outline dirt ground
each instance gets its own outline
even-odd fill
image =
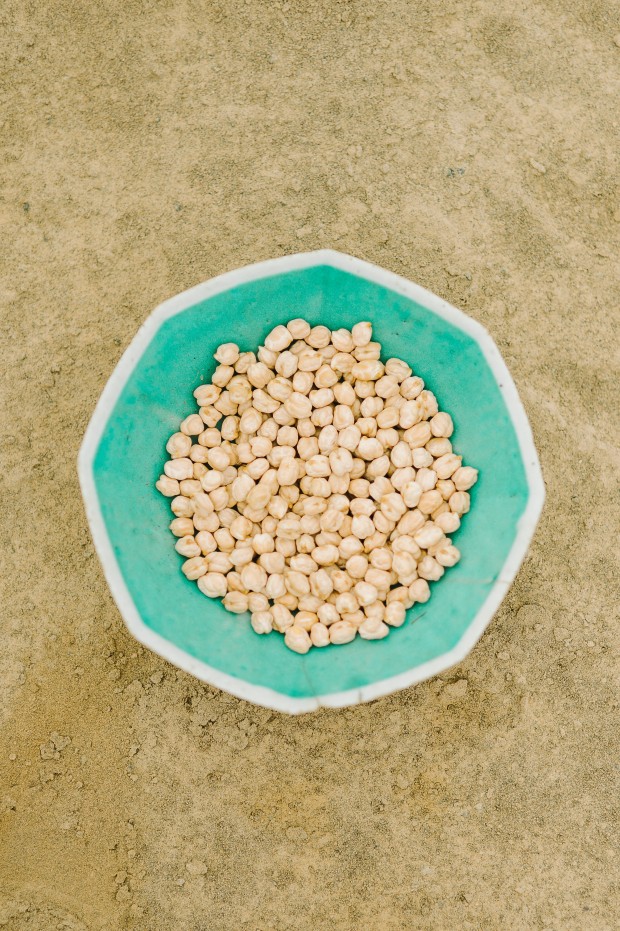
[[[618,324],[620,13],[615,0],[213,0],[5,1],[0,7],[0,219],[2,642],[0,657],[0,927],[12,931],[316,931],[498,931],[614,931],[620,926],[618,642],[617,542]],[[546,509],[528,558],[501,611],[468,661],[445,676],[366,706],[292,719],[254,707],[198,683],[142,649],[128,636],[107,590],[87,529],[76,478],[76,452],[100,391],[138,326],[159,301],[213,275],[257,259],[329,245],[408,276],[462,307],[491,330],[513,373],[534,429],[548,490]]]

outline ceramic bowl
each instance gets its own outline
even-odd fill
[[[289,713],[364,702],[415,684],[462,661],[483,633],[506,593],[526,553],[543,504],[544,487],[529,424],[506,365],[486,329],[458,310],[414,283],[351,256],[326,250],[274,259],[227,273],[165,301],[150,315],[126,351],[106,385],[87,430],[79,455],[79,476],[94,542],[111,591],[128,628],[137,640],[172,663],[200,679],[248,701]],[[455,420],[454,447],[481,475],[472,493],[472,505],[453,541],[462,552],[462,561],[433,586],[430,602],[409,609],[405,624],[380,642],[357,639],[348,645],[314,649],[303,657],[287,649],[280,635],[259,636],[252,631],[248,617],[228,614],[219,601],[208,599],[183,576],[168,528],[171,515],[168,502],[154,487],[166,458],[165,443],[182,418],[194,409],[193,388],[209,379],[214,367],[213,353],[220,342],[235,341],[244,349],[255,349],[273,326],[298,316],[334,329],[370,319],[386,359],[395,356],[408,361]]]

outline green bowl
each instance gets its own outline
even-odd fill
[[[110,590],[131,633],[143,644],[195,677],[255,703],[292,714],[323,706],[343,706],[373,699],[433,676],[462,661],[484,631],[520,567],[533,534],[544,501],[544,486],[529,424],[509,372],[489,334],[480,325],[430,292],[385,270],[341,253],[327,250],[275,259],[233,271],[189,290],[159,305],[140,329],[107,383],[87,430],[79,455],[79,476],[92,535]],[[454,446],[467,462],[480,470],[480,480],[472,491],[472,508],[454,538],[463,558],[433,587],[430,602],[409,609],[404,625],[379,642],[357,639],[349,645],[312,650],[303,657],[286,649],[281,635],[257,636],[245,616],[233,616],[184,578],[168,527],[171,516],[168,502],[154,487],[166,459],[165,442],[183,417],[194,408],[193,389],[210,378],[214,367],[213,352],[220,343],[233,340],[245,349],[254,349],[274,326],[298,315],[331,328],[350,327],[359,320],[370,320],[386,357],[405,358],[455,421]]]

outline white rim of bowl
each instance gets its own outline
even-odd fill
[[[138,641],[171,663],[201,680],[252,703],[291,714],[314,711],[322,707],[339,708],[369,701],[416,684],[441,673],[461,662],[479,640],[505,596],[525,557],[544,504],[545,488],[530,425],[512,377],[491,336],[483,326],[428,290],[392,272],[352,256],[328,249],[279,257],[243,267],[210,279],[163,302],[147,318],[122,356],[102,392],[85,434],[78,456],[78,475],[93,540],[109,588],[127,627]],[[101,512],[93,472],[94,458],[110,414],[138,361],[164,321],[212,296],[249,281],[320,265],[328,265],[376,283],[413,300],[465,332],[476,341],[495,377],[515,429],[525,469],[529,492],[526,508],[518,523],[516,536],[508,556],[490,592],[459,642],[453,649],[429,661],[397,675],[354,689],[302,698],[292,697],[264,686],[255,685],[216,669],[190,655],[149,628],[142,620],[124,581]]]

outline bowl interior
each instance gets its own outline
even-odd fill
[[[495,378],[474,338],[408,297],[370,281],[326,264],[253,280],[213,296],[165,320],[146,349],[120,395],[104,429],[94,460],[94,479],[104,521],[126,586],[145,625],[184,652],[231,676],[297,698],[351,690],[404,672],[449,652],[463,637],[502,569],[528,500],[528,486],[514,428]],[[252,631],[247,617],[228,614],[218,601],[208,599],[179,571],[182,560],[175,552],[167,526],[172,516],[167,501],[153,487],[166,459],[165,443],[182,418],[195,409],[192,389],[210,378],[215,365],[212,354],[220,342],[235,341],[244,349],[255,349],[273,326],[298,315],[331,328],[350,327],[359,320],[371,320],[376,338],[383,344],[383,359],[395,356],[405,359],[436,394],[441,408],[455,419],[454,448],[481,473],[472,495],[472,508],[454,538],[463,558],[433,589],[429,603],[411,608],[404,626],[377,643],[357,639],[344,647],[329,647],[300,656],[285,648],[281,635],[259,636]]]

